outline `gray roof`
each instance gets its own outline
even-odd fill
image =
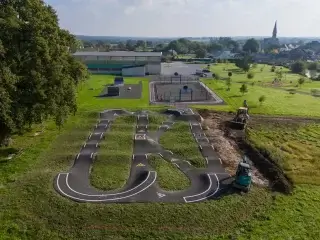
[[[131,57],[160,57],[162,56],[162,52],[143,52],[125,51],[115,51],[105,52],[101,52],[95,51],[97,52],[76,52],[72,55],[77,56],[106,56]]]

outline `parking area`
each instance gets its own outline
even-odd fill
[[[196,70],[200,70],[204,68],[207,65],[205,64],[188,64],[181,62],[173,62],[171,63],[162,63],[161,66],[162,69],[161,74],[164,75],[174,75],[175,71],[176,72],[180,75],[194,75],[196,72]]]

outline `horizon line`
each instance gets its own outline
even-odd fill
[[[76,36],[96,37],[112,37],[117,38],[115,37],[128,38],[217,38],[221,37],[240,38],[254,37],[257,38],[272,38],[269,36],[261,36],[255,35],[257,36],[251,35],[253,36],[249,35],[245,36],[246,35],[234,36],[161,36],[125,36],[107,35],[93,35],[81,34],[77,34],[71,33]],[[276,38],[319,38],[320,40],[320,36],[279,36]]]

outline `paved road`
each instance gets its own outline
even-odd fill
[[[229,186],[232,180],[230,176],[225,171],[221,164],[221,160],[206,136],[202,130],[200,122],[200,115],[196,114],[190,109],[178,110],[174,109],[164,112],[168,117],[167,121],[163,122],[156,132],[148,132],[148,112],[144,111],[136,112],[130,112],[119,109],[102,111],[98,123],[79,153],[76,157],[74,164],[68,173],[59,173],[54,180],[54,188],[63,196],[78,202],[102,202],[104,203],[113,202],[180,202],[189,203],[202,201],[219,197]],[[136,132],[134,142],[134,148],[130,176],[124,188],[119,190],[106,192],[96,189],[90,185],[90,168],[96,156],[99,147],[99,143],[115,118],[120,115],[135,115],[137,119]],[[163,148],[159,143],[159,139],[162,134],[172,127],[177,120],[188,121],[190,125],[190,130],[198,144],[201,152],[207,163],[207,167],[203,169],[194,168],[189,161],[180,158],[170,151]],[[167,161],[172,163],[190,179],[192,185],[187,189],[182,191],[170,192],[162,190],[157,183],[157,172],[152,169],[148,162],[148,154],[157,154]]]

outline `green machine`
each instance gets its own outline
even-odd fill
[[[251,167],[246,157],[239,163],[237,170],[234,182],[233,181],[233,186],[238,189],[243,190],[241,191],[247,192],[250,190],[251,186],[252,176]]]

